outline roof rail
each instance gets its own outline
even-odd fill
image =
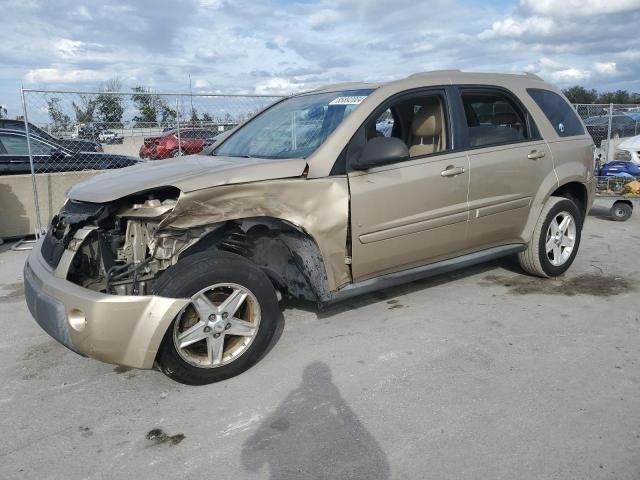
[[[530,78],[543,81],[543,79],[539,76],[536,74],[529,72],[524,72],[526,76],[530,77]]]
[[[429,75],[436,74],[458,73],[462,73],[462,70],[458,69],[445,69],[441,70],[438,70],[419,72],[410,75],[406,78],[411,78]]]

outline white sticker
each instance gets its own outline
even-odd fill
[[[342,96],[336,98],[329,103],[329,105],[359,105],[363,100],[367,98],[367,96]]]

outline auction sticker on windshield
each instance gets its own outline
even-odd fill
[[[367,96],[340,96],[331,101],[328,105],[356,105],[360,104],[363,100],[367,98]]]

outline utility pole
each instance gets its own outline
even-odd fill
[[[189,85],[190,95],[191,111],[191,115],[192,117],[194,112],[193,101],[192,83],[191,81],[191,75],[189,72]]]

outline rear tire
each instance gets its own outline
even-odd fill
[[[166,375],[179,382],[191,385],[203,385],[227,379],[240,374],[255,364],[265,352],[275,332],[280,313],[275,289],[265,273],[254,264],[239,255],[218,251],[209,251],[190,255],[165,271],[156,282],[153,294],[173,298],[190,298],[191,302],[178,314],[165,333],[157,358],[157,363]],[[232,307],[225,307],[227,303]]]
[[[631,205],[623,201],[616,201],[613,205],[610,210],[610,215],[613,221],[623,222],[627,220],[632,216],[633,210]]]
[[[521,267],[529,274],[541,277],[553,277],[563,274],[572,264],[579,248],[582,226],[582,216],[576,204],[570,199],[562,197],[550,197],[542,211],[533,233],[531,240],[526,249],[518,254],[518,259]],[[567,222],[566,228],[561,222]]]

